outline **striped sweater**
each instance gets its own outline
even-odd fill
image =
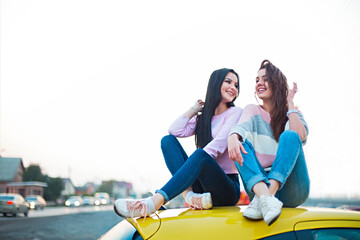
[[[273,136],[272,129],[270,125],[270,114],[258,105],[250,104],[245,107],[242,114],[238,124],[233,127],[229,135],[236,133],[242,137],[242,144],[246,140],[250,142],[254,148],[257,157],[260,163],[263,168],[270,167],[274,161],[278,147],[278,143]],[[308,127],[305,121],[301,112],[297,114],[304,125],[306,130],[306,137],[308,133]],[[285,126],[285,130],[289,130],[289,120]],[[303,145],[306,141],[306,138],[304,138]]]

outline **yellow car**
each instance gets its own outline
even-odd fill
[[[104,240],[127,239],[202,239],[285,239],[283,240],[322,239],[330,240],[335,239],[360,239],[360,212],[345,210],[322,208],[283,208],[280,217],[271,226],[267,226],[263,220],[257,221],[252,221],[245,218],[241,215],[247,206],[236,206],[232,207],[218,207],[208,210],[194,210],[187,208],[164,210],[145,218],[126,219],[117,224],[99,239]]]

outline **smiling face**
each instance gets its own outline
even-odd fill
[[[221,90],[222,102],[226,103],[231,102],[235,99],[234,98],[238,95],[238,79],[236,75],[234,73],[230,72],[225,76],[225,78],[221,86]]]
[[[272,91],[269,85],[268,78],[268,77],[266,74],[266,69],[260,69],[256,78],[256,82],[255,89],[257,95],[262,101],[271,100],[272,95]]]

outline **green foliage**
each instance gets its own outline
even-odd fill
[[[60,197],[61,196],[61,192],[64,188],[64,185],[62,179],[58,177],[56,178],[54,178],[47,176],[46,181],[48,185],[48,187],[44,189],[44,198],[48,200],[54,201]]]
[[[53,178],[43,174],[40,166],[36,164],[31,164],[26,168],[25,169],[23,175],[23,181],[32,181],[45,182],[49,186],[44,188],[44,196],[45,200],[55,201],[57,199],[61,196],[61,192],[64,188],[64,185],[62,179],[58,177],[57,178]]]
[[[26,168],[25,169],[23,175],[23,181],[34,181],[45,182],[45,175],[42,174],[42,171],[39,165],[35,164],[32,164]]]

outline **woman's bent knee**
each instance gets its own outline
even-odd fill
[[[296,207],[302,204],[308,199],[309,195],[309,189],[303,189],[294,194],[282,196],[280,195],[279,197],[282,202],[283,202],[285,208],[286,207]]]
[[[286,130],[282,133],[281,134],[278,142],[283,141],[287,143],[298,144],[302,144],[301,140],[297,132],[296,132],[292,130]]]
[[[176,137],[172,135],[168,135],[164,136],[161,140],[161,148],[166,147],[173,143],[175,142],[173,141],[177,141]]]
[[[299,139],[299,137],[298,133],[292,130],[286,130],[282,132],[280,136],[280,138],[285,138],[289,139],[288,138],[292,139],[296,138],[294,139]]]
[[[212,161],[214,160],[207,152],[200,148],[198,149],[196,149],[192,155],[197,158],[200,158],[206,161]]]

